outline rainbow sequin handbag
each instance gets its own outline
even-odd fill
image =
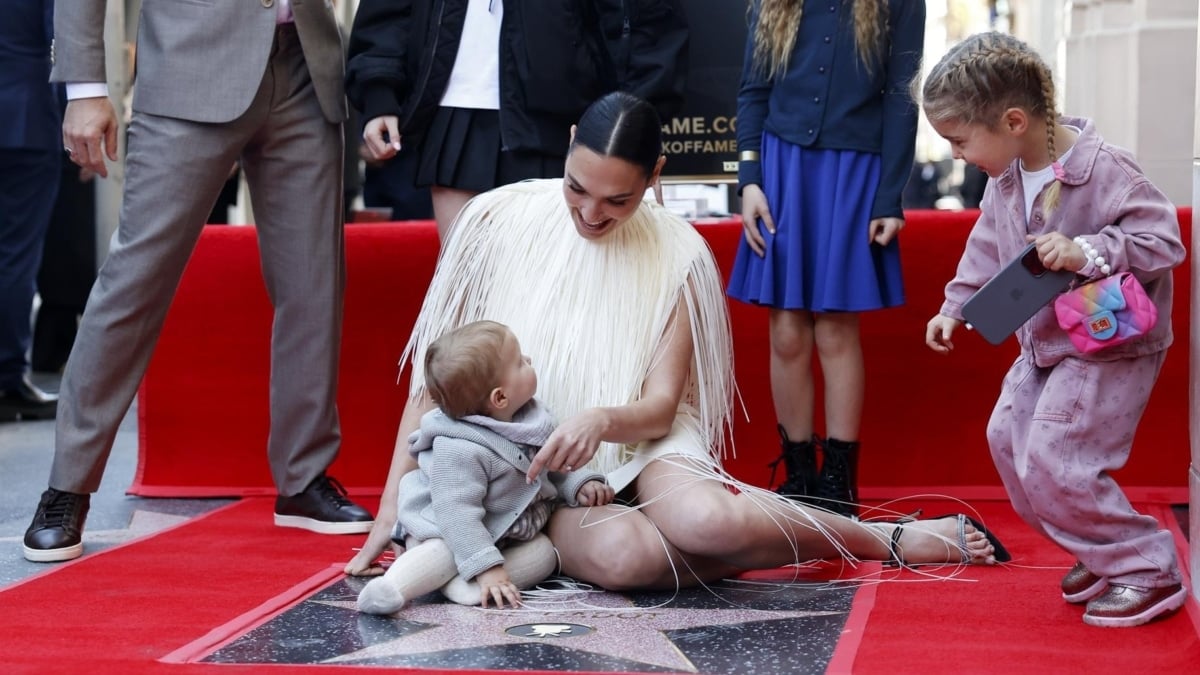
[[[1132,273],[1124,272],[1081,285],[1065,292],[1055,299],[1054,308],[1058,323],[1068,334],[1076,348],[1083,353],[1091,353],[1126,342],[1151,330],[1157,321],[1157,309]]]

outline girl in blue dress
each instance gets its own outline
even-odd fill
[[[919,0],[753,0],[738,105],[739,186],[744,233],[727,291],[730,297],[769,308],[771,387],[788,477],[778,491],[849,516],[857,515],[856,479],[865,377],[859,330],[859,312],[896,306],[904,302],[897,234],[904,224],[900,197],[912,165],[918,110],[908,90],[918,73],[924,39],[925,5]],[[824,380],[825,438],[814,433],[814,345]],[[817,447],[823,458],[818,472]]]

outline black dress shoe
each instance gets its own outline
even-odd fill
[[[32,522],[25,534],[23,552],[26,559],[33,562],[58,562],[78,558],[82,553],[81,535],[90,504],[90,494],[79,494],[48,488],[42,495]]]
[[[43,391],[30,381],[28,373],[13,387],[0,392],[0,421],[11,421],[41,419],[53,419],[56,415],[58,396]]]
[[[274,521],[277,526],[300,528],[323,534],[351,534],[368,532],[373,524],[373,516],[366,510],[350,501],[344,488],[336,479],[321,474],[302,492],[293,496],[280,496],[276,498]]]

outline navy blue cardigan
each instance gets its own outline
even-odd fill
[[[760,150],[764,129],[786,141],[807,148],[854,150],[881,154],[882,162],[880,182],[870,217],[903,217],[901,194],[912,168],[918,112],[908,87],[919,72],[924,40],[925,8],[924,0],[890,0],[883,62],[868,69],[858,56],[854,38],[853,3],[848,0],[806,0],[796,42],[787,71],[773,80],[766,80],[752,68],[753,36],[757,19],[757,2],[751,16],[738,101],[737,140],[739,153]],[[739,161],[739,188],[763,182],[760,161]]]

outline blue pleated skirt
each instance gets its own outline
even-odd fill
[[[739,301],[784,309],[800,309],[818,312],[873,310],[900,305],[904,302],[898,237],[884,247],[869,240],[870,213],[880,177],[880,158],[878,154],[843,150],[807,149],[782,140],[772,134],[763,133],[762,155],[764,191],[777,229],[774,236],[759,224],[765,243],[765,257],[759,257],[742,238],[726,293]]]

